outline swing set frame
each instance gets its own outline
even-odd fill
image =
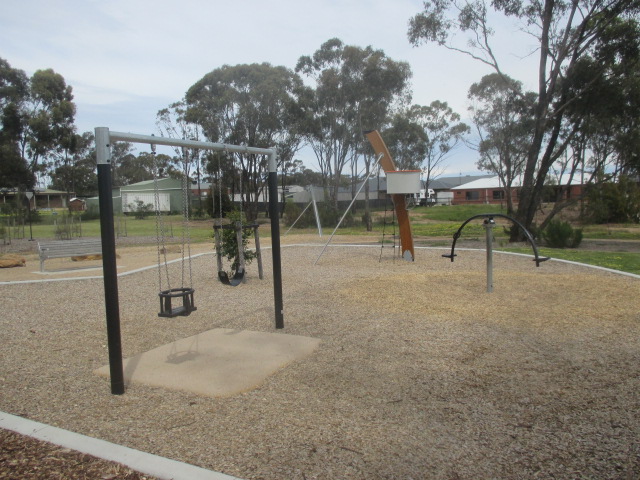
[[[268,177],[269,211],[271,222],[275,323],[275,329],[284,328],[282,282],[277,172],[277,157],[275,147],[269,149],[245,146],[188,140],[110,131],[108,127],[95,127],[95,136],[102,248],[105,302],[111,386],[111,393],[115,395],[123,394],[125,390],[122,353],[115,241],[111,170],[111,144],[116,141],[123,141],[141,144],[175,146],[196,149],[268,155]]]

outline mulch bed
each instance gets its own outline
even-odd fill
[[[134,471],[122,465],[104,460],[9,431],[0,429],[0,479],[22,479],[63,480],[79,479],[112,480],[154,480],[154,478]]]

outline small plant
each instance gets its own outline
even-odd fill
[[[146,204],[141,200],[137,199],[139,200],[135,200],[133,204],[129,204],[129,208],[134,212],[134,219],[144,220],[148,216],[152,214],[154,210],[154,206],[151,204]]]
[[[237,271],[240,263],[238,255],[238,247],[236,229],[221,229],[221,253],[228,261],[232,261],[231,268],[232,271]],[[248,241],[252,230],[243,228],[242,233],[242,249],[244,257],[245,265],[249,265],[257,255],[255,251],[248,249]],[[233,226],[238,222],[243,222],[243,226],[245,220],[241,212],[237,211],[231,211],[227,216]],[[232,272],[226,272],[229,274]]]
[[[547,226],[542,232],[542,237],[546,244],[548,246],[552,248],[576,248],[580,245],[583,236],[582,229],[575,229],[567,222],[559,220],[551,220]]]

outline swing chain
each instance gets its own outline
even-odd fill
[[[185,242],[187,247],[188,266],[189,274],[189,287],[193,288],[192,270],[191,249],[190,251],[191,239],[189,213],[189,197],[188,190],[189,186],[188,171],[188,150],[183,147],[183,172],[182,185],[183,207],[183,212],[182,245],[181,249],[182,255],[181,267],[182,273],[182,286],[184,286],[184,272]]]
[[[151,153],[153,161],[154,191],[155,216],[156,224],[156,235],[157,255],[158,267],[159,291],[163,292],[162,283],[161,252],[164,257],[164,263],[167,287],[170,291],[171,287],[169,277],[168,267],[166,254],[165,237],[165,230],[164,219],[160,210],[160,200],[158,179],[159,171],[159,167],[156,155],[156,145],[151,143]]]

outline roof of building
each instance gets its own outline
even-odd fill
[[[151,179],[119,187],[120,189],[125,191],[148,190],[152,190],[155,188],[155,184],[156,180]],[[182,184],[182,180],[169,177],[159,178],[158,177],[157,182],[160,189],[167,189],[166,185],[171,185],[171,188],[176,188]]]
[[[450,189],[454,190],[485,189],[491,189],[502,188],[503,186],[498,175],[494,175],[457,186]],[[561,178],[551,176],[548,178],[552,181],[548,184],[567,185],[571,175],[566,174],[559,177]],[[583,182],[579,174],[572,177],[571,181],[571,185],[581,185]],[[522,177],[517,177],[512,184],[513,187],[520,187],[522,184]]]
[[[441,177],[434,179],[430,180],[429,184],[429,188],[436,190],[447,190],[476,181],[487,178],[493,177],[494,175],[483,174],[485,175],[462,175],[447,177]]]

